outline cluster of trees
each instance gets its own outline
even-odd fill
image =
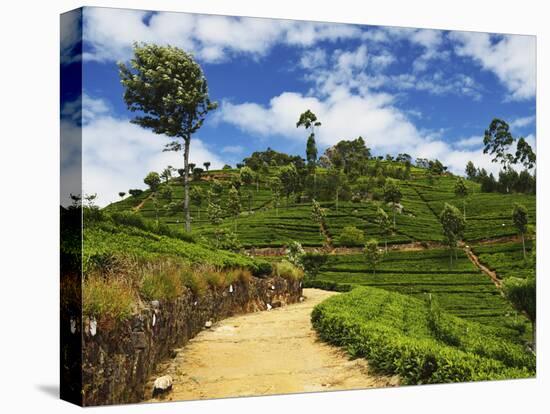
[[[497,192],[506,193],[515,192],[531,194],[536,194],[536,174],[529,172],[534,169],[536,164],[536,156],[533,150],[524,137],[516,138],[511,134],[509,126],[506,122],[500,119],[493,119],[487,130],[485,130],[483,142],[484,146],[483,152],[492,156],[492,162],[500,164],[502,169],[497,180],[492,173],[488,174],[486,170],[477,168],[470,160],[467,164],[465,171],[468,179],[480,183],[482,192]],[[517,173],[516,168],[522,168],[521,172]]]
[[[498,179],[491,173],[488,174],[484,168],[480,169],[475,167],[474,163],[469,161],[466,166],[466,175],[469,180],[479,183],[481,186],[481,191],[486,192],[513,193],[536,194],[536,176],[525,169],[518,173],[515,169],[510,166],[506,169],[501,170],[498,175]]]

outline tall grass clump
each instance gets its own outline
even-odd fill
[[[303,270],[286,260],[282,260],[281,262],[274,264],[274,275],[281,277],[288,280],[299,280],[303,278],[304,274]]]
[[[163,300],[172,301],[183,294],[183,286],[177,267],[170,266],[166,266],[159,269],[153,267],[144,269],[143,275],[140,288],[140,296],[146,300]]]
[[[136,293],[129,282],[121,277],[115,277],[107,278],[98,274],[93,274],[84,278],[83,285],[83,315],[94,316],[99,319],[108,319],[116,321],[120,321],[130,316],[135,307],[136,299]]]

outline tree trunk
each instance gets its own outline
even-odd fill
[[[525,235],[526,234],[522,233],[522,241],[523,253],[523,257],[525,261],[526,258],[526,254],[525,239]]]
[[[189,159],[190,141],[190,137],[186,137],[184,140],[184,172],[185,170],[184,177],[184,204],[185,226],[185,230],[190,233],[191,229],[191,225],[189,206]]]

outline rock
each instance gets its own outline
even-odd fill
[[[278,308],[282,306],[282,302],[280,301],[274,301],[276,302],[272,302],[272,307],[274,308]]]
[[[156,397],[160,395],[164,394],[168,392],[172,389],[173,383],[172,377],[170,375],[166,375],[156,379],[154,382],[153,389],[153,397]]]
[[[208,320],[210,321],[206,321],[205,324],[205,328],[211,328],[212,326],[212,321]]]
[[[90,319],[89,330],[91,336],[95,336],[97,332],[97,321],[94,316]]]
[[[151,301],[151,306],[156,309],[158,309],[160,306],[160,304],[158,300],[155,300]]]
[[[303,302],[305,299],[305,297],[301,296],[300,295],[299,302]]]
[[[147,340],[146,336],[144,332],[132,332],[132,342],[134,349],[143,349],[147,348]]]
[[[275,290],[275,286],[273,285],[272,284],[270,288],[272,289],[270,290]]]
[[[156,323],[156,314],[153,313],[152,320],[152,326],[154,327]]]
[[[233,293],[234,289],[233,290],[233,286],[231,283],[229,287],[229,292],[232,293]]]
[[[267,309],[268,311],[272,309],[272,305],[268,303],[267,305]]]
[[[76,320],[73,318],[71,318],[70,321],[70,332],[73,334],[75,334],[76,330]]]
[[[395,375],[391,377],[389,382],[390,386],[399,386],[400,384],[400,379],[398,375]]]

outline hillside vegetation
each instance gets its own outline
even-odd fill
[[[440,310],[436,302],[428,296],[425,301],[385,290],[362,287],[342,295],[333,297],[316,306],[312,314],[312,323],[323,339],[333,344],[345,347],[353,357],[366,357],[374,368],[389,374],[398,374],[403,382],[412,384],[458,382],[510,378],[533,377],[535,368],[535,355],[526,353],[522,346],[506,339],[498,331],[480,324],[452,316]]]

